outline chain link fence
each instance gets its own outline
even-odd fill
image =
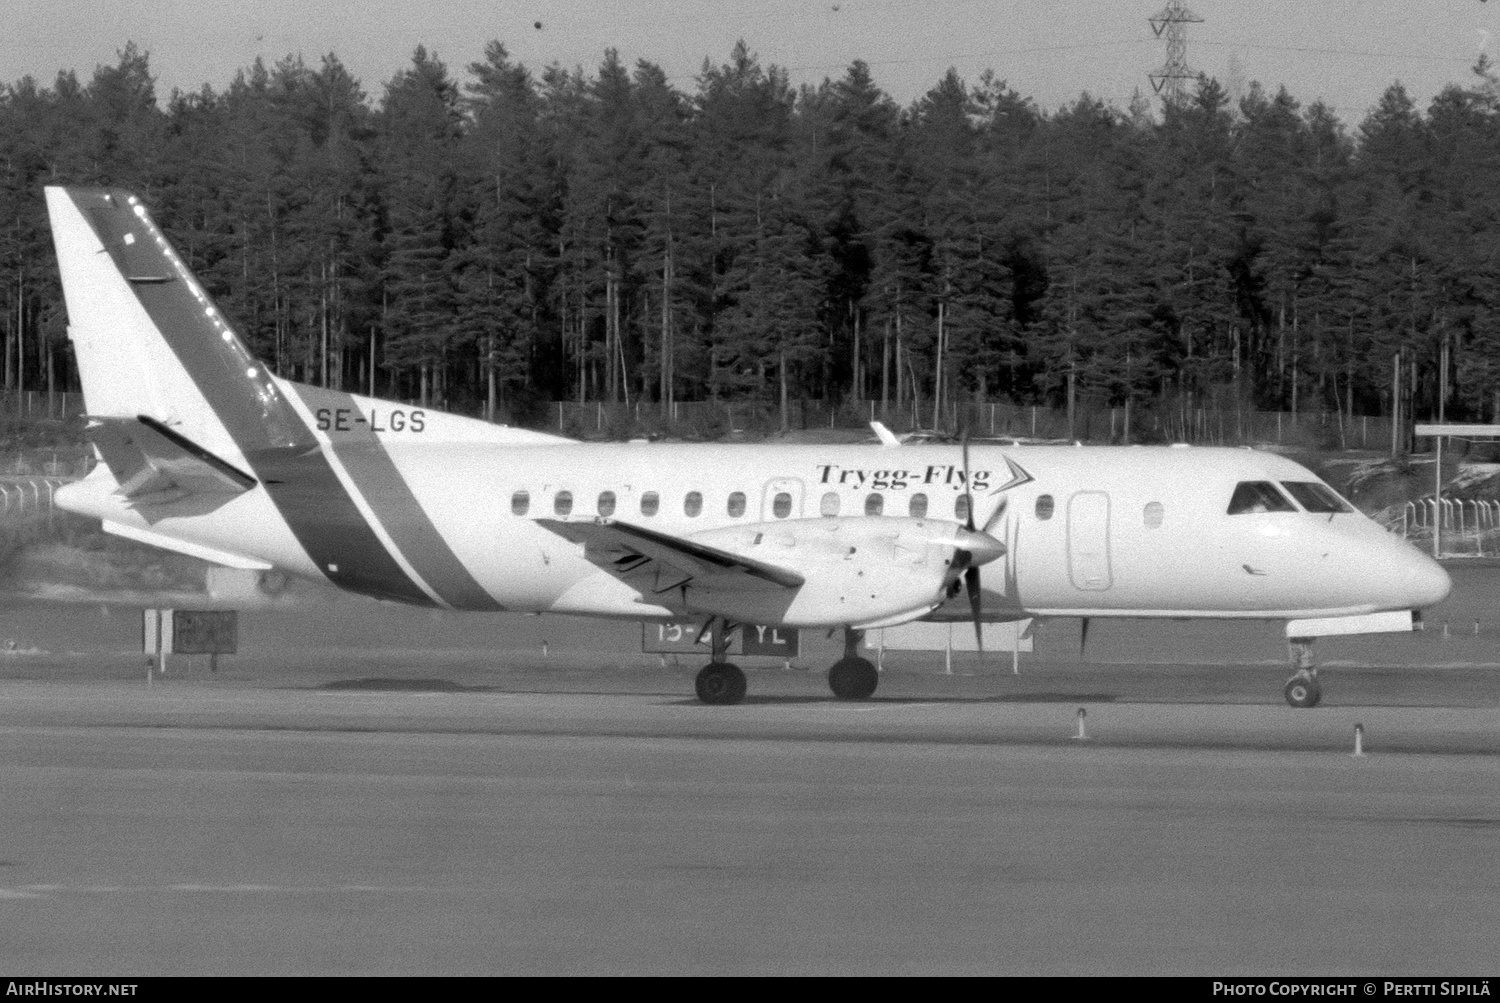
[[[82,393],[61,391],[56,392],[40,391],[0,391],[0,414],[38,419],[67,420],[84,414]]]
[[[853,400],[837,404],[815,401],[790,401],[784,416],[779,407],[753,402],[678,402],[665,409],[659,403],[555,402],[549,406],[548,429],[573,438],[612,439],[655,436],[709,440],[739,435],[758,438],[794,430],[867,428],[871,421],[881,421],[895,433],[931,431],[993,438],[1123,444],[1185,442],[1199,445],[1248,446],[1276,445],[1336,449],[1389,449],[1392,423],[1388,417],[1346,416],[1336,412],[1267,412],[1247,409],[1164,404],[1129,408],[1084,405],[1075,408],[1071,422],[1066,409],[988,402],[954,403],[935,415],[931,407]]]

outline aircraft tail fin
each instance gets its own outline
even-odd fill
[[[244,470],[246,454],[277,448],[307,449],[317,442],[266,369],[251,353],[137,198],[124,190],[51,186],[45,192],[73,341],[88,414],[102,418],[129,419],[159,446],[176,436],[235,470]]]

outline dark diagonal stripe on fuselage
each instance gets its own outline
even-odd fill
[[[430,607],[440,606],[416,584],[385,547],[356,506],[320,448],[295,454],[280,451],[247,457],[281,513],[308,554],[335,585],[377,598]]]
[[[442,600],[456,608],[470,610],[498,610],[502,608],[474,579],[433,524],[382,445],[378,442],[334,447],[337,457],[395,545],[415,571]]]
[[[334,452],[358,491],[403,558],[442,601],[458,609],[496,611],[502,609],[460,561],[417,498],[380,439],[371,429],[375,424],[373,416],[361,409],[351,395],[293,383],[293,390],[313,414],[324,408],[359,416],[346,432],[331,432]]]
[[[301,546],[328,578],[339,587],[374,597],[425,606],[439,605],[411,579],[382,544],[340,482],[315,437],[258,362],[254,377],[246,372],[248,355],[236,339],[226,340],[186,283],[186,268],[177,269],[156,244],[149,227],[130,208],[124,191],[69,190],[70,199],[79,207],[165,341],[241,451]],[[133,273],[148,273],[154,280],[170,273],[172,281],[130,282]]]

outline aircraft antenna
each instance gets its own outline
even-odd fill
[[[1148,20],[1157,38],[1165,37],[1167,48],[1166,62],[1162,67],[1148,74],[1154,91],[1162,96],[1164,104],[1175,105],[1183,100],[1185,93],[1185,82],[1195,79],[1198,74],[1187,64],[1187,48],[1186,25],[1205,21],[1179,0],[1170,0],[1162,10]]]

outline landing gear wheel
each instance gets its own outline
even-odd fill
[[[706,666],[696,675],[695,686],[697,695],[704,704],[713,705],[731,705],[740,703],[745,697],[747,690],[747,681],[745,675],[737,666],[727,663],[713,663]]]
[[[869,698],[876,690],[879,679],[875,666],[866,659],[855,657],[846,657],[835,663],[829,671],[828,680],[830,688],[836,697],[845,700],[861,700]]]
[[[1292,707],[1301,708],[1311,708],[1317,706],[1321,698],[1321,688],[1316,678],[1310,675],[1298,674],[1287,681],[1284,688],[1284,694],[1287,701]]]

